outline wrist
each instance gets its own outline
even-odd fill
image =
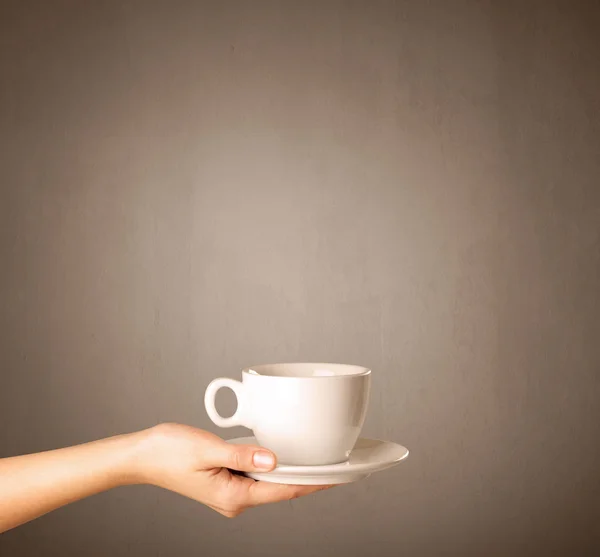
[[[143,484],[156,485],[160,484],[159,478],[160,474],[160,456],[161,426],[157,425],[128,435],[128,445],[127,456],[123,470],[128,484]]]
[[[114,443],[114,452],[117,456],[113,468],[113,476],[116,486],[133,485],[147,483],[145,478],[144,469],[144,449],[146,442],[147,435],[146,430],[136,432],[117,436],[109,440]]]

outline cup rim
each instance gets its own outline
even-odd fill
[[[249,366],[241,370],[242,374],[254,377],[260,377],[272,379],[297,380],[349,379],[368,376],[372,373],[371,369],[361,365],[326,362],[278,362],[280,363],[261,364]],[[353,373],[347,373],[328,375],[275,375],[263,374],[256,370],[260,368],[283,366],[300,366],[325,367],[330,367],[347,368],[355,370]]]

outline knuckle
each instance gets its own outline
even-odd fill
[[[290,491],[290,500],[296,499],[300,498],[303,494],[303,492],[302,488],[296,488]]]
[[[227,518],[232,519],[238,517],[241,513],[242,515],[243,510],[238,510],[230,511],[224,510],[219,512],[221,514]]]
[[[240,503],[239,499],[230,494],[221,496],[220,507],[225,511],[229,513],[240,514],[244,509],[243,505]]]
[[[252,450],[240,447],[234,451],[230,454],[231,466],[229,466],[233,468],[242,471],[251,469],[253,467],[252,460]]]
[[[240,451],[239,450],[235,450],[230,453],[229,458],[229,467],[238,470],[243,466],[243,457]]]

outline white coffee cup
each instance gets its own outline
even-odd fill
[[[296,465],[322,465],[338,463],[346,461],[358,438],[364,422],[369,401],[371,370],[364,367],[341,364],[285,363],[254,366],[242,370],[242,382],[227,378],[214,379],[208,386],[205,395],[205,406],[209,417],[218,426],[223,428],[241,426],[251,429],[260,445],[273,451],[281,464]],[[224,387],[230,388],[237,397],[237,411],[230,417],[222,417],[215,408],[216,391]]]

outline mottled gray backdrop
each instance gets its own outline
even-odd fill
[[[212,377],[237,375],[243,365],[280,361],[331,361],[362,364],[374,368],[372,399],[364,433],[401,442],[411,449],[409,461],[365,481],[294,502],[256,509],[232,521],[177,495],[146,487],[119,489],[64,508],[0,537],[1,557],[44,556],[294,556],[597,556],[600,551],[600,9],[585,1],[135,1],[63,2],[2,1],[0,16],[0,456],[44,450],[150,426],[161,421],[179,421],[215,431],[203,410],[203,391]]]

